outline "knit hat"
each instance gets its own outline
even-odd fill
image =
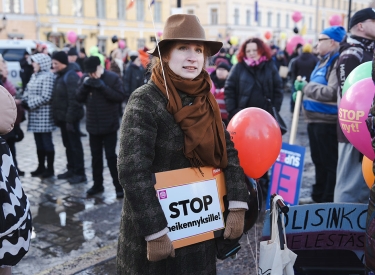
[[[72,48],[70,48],[67,54],[69,56],[78,56],[78,53],[76,48],[74,47]]]
[[[1,116],[0,123],[0,135],[4,135],[11,131],[13,129],[17,116],[17,110],[14,98],[12,96],[3,86],[0,86],[0,118]]]
[[[337,42],[342,42],[346,34],[346,33],[345,29],[341,26],[334,26],[327,28],[322,31],[321,34],[325,34],[326,35],[331,39],[335,40]]]
[[[375,21],[375,9],[373,8],[366,8],[358,11],[351,17],[349,25],[349,30],[354,26],[359,23],[363,22],[369,19],[374,19]]]
[[[91,56],[85,60],[84,63],[84,67],[87,73],[92,73],[97,71],[97,67],[101,64],[99,57],[95,56]]]
[[[218,64],[216,68],[216,69],[221,68],[227,70],[229,73],[230,69],[230,66],[227,64],[223,62],[222,62]]]
[[[57,51],[59,52],[55,52],[52,56],[52,60],[56,60],[61,63],[67,65],[69,64],[68,59],[68,58],[67,54],[63,51]]]
[[[305,44],[302,49],[302,52],[305,53],[312,53],[312,48],[311,44]]]

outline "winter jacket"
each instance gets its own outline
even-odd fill
[[[310,77],[310,82],[303,88],[304,98],[303,97],[304,112],[305,116],[308,123],[326,123],[333,124],[337,123],[337,93],[338,85],[336,74],[336,70],[338,53],[338,49],[328,54],[321,59],[316,66],[315,70],[326,69],[325,75],[321,75],[321,71],[313,77],[314,71]],[[328,62],[331,65],[326,66]],[[333,109],[336,110],[334,113]]]
[[[156,262],[147,261],[147,244],[144,237],[158,232],[166,228],[167,222],[155,192],[152,173],[192,167],[190,163],[183,153],[184,143],[184,133],[175,120],[174,116],[168,112],[166,107],[168,100],[151,80],[149,82],[136,90],[131,96],[124,115],[120,131],[120,146],[118,162],[119,180],[125,191],[119,237],[117,259],[117,274],[126,275],[176,275],[193,274],[197,275],[216,274],[216,248],[214,239],[181,248],[175,250],[176,257]],[[230,138],[229,132],[225,131],[228,160],[228,166],[224,169],[228,200],[233,200],[245,202],[248,192],[244,182],[244,175],[238,159],[237,152]],[[193,98],[182,93],[181,98],[183,107],[190,104]]]
[[[262,62],[257,66],[251,67],[242,62],[237,63],[231,70],[229,75],[225,84],[225,101],[229,120],[238,112],[247,107],[257,107],[265,110],[271,113],[272,109],[266,98],[270,99],[272,104],[278,112],[280,110],[283,98],[282,83],[279,73],[273,61],[270,61]]]
[[[339,94],[337,102],[339,106],[342,96],[342,89],[344,85],[345,81],[348,76],[355,68],[361,64],[372,60],[375,47],[375,41],[360,37],[352,35],[348,36],[347,40],[342,43],[340,49],[340,56],[337,62],[337,66],[336,70],[337,76],[337,80],[339,84]],[[339,124],[337,128],[338,142],[350,143],[349,142],[343,133]]]
[[[32,55],[32,60],[40,65],[40,71],[33,74],[24,92],[22,100],[26,102],[29,108],[28,115],[28,131],[39,133],[46,132],[52,132],[56,128],[53,120],[51,103],[54,81],[54,75],[50,70],[52,62],[50,56],[43,54]]]
[[[314,55],[310,53],[302,53],[301,55],[296,58],[292,64],[291,73],[291,79],[293,84],[298,76],[305,77],[305,79],[308,83],[310,80],[310,76],[315,67],[318,62],[318,58]]]
[[[210,75],[212,81],[211,92],[214,96],[219,106],[222,120],[226,122],[227,122],[228,116],[228,111],[227,113],[224,97],[225,99],[224,91],[225,81],[227,80],[218,79],[217,74],[216,76],[216,71],[215,69]]]
[[[124,77],[124,88],[126,100],[127,102],[132,92],[133,92],[138,88],[144,84],[144,70],[142,66],[138,66],[133,63],[134,62],[129,62],[127,66],[126,67]]]
[[[124,99],[124,93],[121,80],[115,73],[105,70],[100,79],[91,78],[85,74],[76,97],[78,101],[86,104],[86,128],[88,133],[95,135],[103,135],[115,132],[119,129],[119,111],[118,106]]]
[[[56,77],[54,86],[53,90],[52,103],[53,117],[56,124],[60,125],[65,122],[72,123],[76,122],[83,118],[84,112],[82,104],[76,100],[76,96],[79,86],[79,82],[80,78],[74,70],[74,65],[70,63],[66,68],[56,73]]]
[[[27,59],[24,57],[19,61],[21,70],[20,71],[20,77],[22,81],[22,86],[23,90],[25,90],[28,83],[29,82],[34,70],[32,65],[28,63]]]

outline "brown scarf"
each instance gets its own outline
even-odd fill
[[[163,63],[166,81],[168,87],[169,99],[167,106],[168,112],[174,115],[175,121],[179,124],[185,135],[184,144],[184,153],[194,167],[211,166],[219,168],[225,168],[228,162],[227,157],[225,134],[221,119],[220,110],[214,97],[210,91],[211,81],[209,74],[204,70],[193,80],[187,80],[175,74],[166,63]],[[161,62],[152,69],[152,80],[168,99],[161,68]],[[195,97],[192,105],[183,107],[182,102],[177,90]]]

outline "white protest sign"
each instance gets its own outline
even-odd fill
[[[207,232],[218,230],[224,228],[224,223],[222,213],[221,211],[216,179],[212,179],[204,181],[161,189],[157,190],[158,197],[168,223],[169,232],[168,235],[172,242],[173,241],[201,234]]]

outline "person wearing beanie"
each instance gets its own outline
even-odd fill
[[[291,68],[291,77],[292,83],[294,83],[298,76],[304,77],[308,83],[310,81],[310,77],[315,67],[318,62],[318,58],[314,55],[312,53],[312,48],[311,44],[306,44],[302,46],[302,51],[301,55],[297,57],[293,64]]]
[[[309,83],[306,79],[301,81],[297,80],[293,83],[296,91],[302,91],[304,95],[303,100],[303,107],[306,121],[312,160],[315,166],[315,170],[316,176],[312,191],[311,199],[315,202],[333,202],[333,198],[336,181],[336,174],[338,150],[337,133],[336,134],[338,108],[337,103],[337,92],[339,85],[336,72],[339,53],[340,42],[344,39],[346,33],[343,27],[339,26],[335,26],[324,29],[319,35],[317,48],[319,53],[319,60],[310,76]]]
[[[79,128],[79,124],[84,115],[83,105],[76,100],[76,95],[78,91],[78,87],[80,78],[75,71],[75,66],[71,63],[68,62],[68,57],[66,53],[62,51],[53,54],[52,59],[52,66],[56,76],[51,103],[53,112],[53,118],[55,123],[60,129],[63,142],[66,149],[67,167],[67,171],[57,176],[58,179],[67,179],[70,184],[75,184],[82,183],[87,181],[85,173],[84,162],[84,155]]]
[[[375,48],[375,10],[371,8],[367,8],[358,11],[350,18],[349,27],[350,32],[345,41],[341,42],[340,55],[337,64],[337,80],[339,84],[339,90],[338,105],[342,97],[342,88],[346,79],[353,70],[359,65],[372,60],[373,55]],[[365,183],[362,172],[362,155],[347,139],[343,133],[339,125],[337,125],[338,145],[338,159],[336,185],[334,196],[334,202],[341,203],[368,203],[369,193],[369,189]]]
[[[144,77],[145,71],[141,63],[141,59],[139,57],[139,53],[136,51],[130,51],[129,54],[129,58],[130,60],[126,66],[125,72],[123,80],[124,84],[125,98],[125,102],[127,103],[130,96],[135,90],[144,84],[145,84],[145,79]]]
[[[91,56],[85,62],[86,73],[83,76],[83,80],[81,84],[76,97],[78,101],[86,105],[86,127],[89,137],[92,160],[93,186],[85,192],[89,195],[93,195],[104,192],[103,179],[103,149],[104,149],[110,174],[111,174],[116,193],[116,198],[123,198],[124,193],[118,178],[116,149],[117,139],[117,131],[119,128],[119,110],[118,106],[124,99],[124,92],[122,82],[120,78],[116,73],[102,69],[100,59],[96,56]]]
[[[210,74],[210,77],[212,81],[211,91],[213,94],[219,106],[222,120],[227,126],[229,122],[228,117],[228,111],[227,113],[224,97],[224,88],[226,80],[229,74],[230,69],[231,69],[229,65],[227,63],[223,62],[217,65],[215,70]]]

